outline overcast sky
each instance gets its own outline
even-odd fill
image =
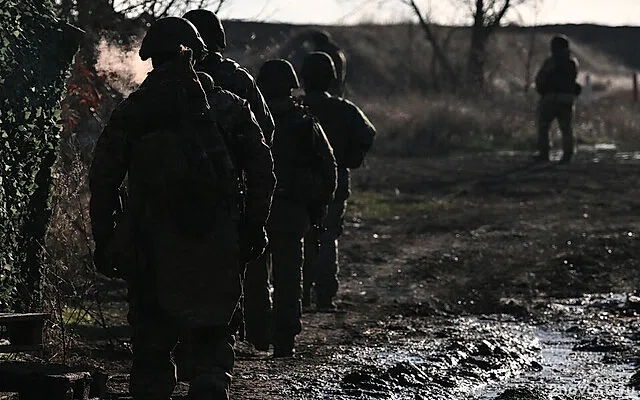
[[[367,22],[395,22],[408,19],[412,14],[411,10],[399,0],[227,0],[228,4],[220,13],[222,18],[230,18],[297,23],[332,24]],[[510,20],[518,20],[528,24],[534,23],[537,14],[537,23],[593,23],[609,25],[640,25],[640,0],[539,0],[542,4],[538,13],[532,12],[531,8],[521,8],[518,15],[511,13]],[[459,23],[466,20],[467,10],[461,4],[466,0],[416,0],[425,12],[431,4],[433,20],[442,23]]]

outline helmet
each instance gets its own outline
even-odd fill
[[[305,57],[302,68],[302,77],[306,87],[321,90],[327,90],[331,84],[337,78],[335,67],[332,59],[326,52],[311,52]]]
[[[556,54],[565,52],[569,50],[569,42],[568,38],[564,35],[555,35],[551,40],[550,45],[552,53]]]
[[[265,62],[261,67],[257,76],[257,84],[266,97],[271,98],[290,95],[292,89],[296,89],[300,87],[298,79],[292,64],[288,61],[283,59],[273,59]]]
[[[207,53],[207,47],[194,26],[188,20],[177,17],[164,17],[154,22],[146,33],[139,51],[139,55],[143,61],[164,54],[178,54],[181,45],[188,47],[193,51],[195,60],[204,58]]]
[[[224,29],[220,20],[215,13],[205,9],[197,9],[186,12],[183,17],[191,22],[198,29],[208,47],[222,49],[226,48],[226,38]]]
[[[327,31],[321,30],[311,30],[313,31],[309,32],[309,36],[313,42],[317,44],[318,45],[323,45],[328,43],[331,42],[331,36]]]

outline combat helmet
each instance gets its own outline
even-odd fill
[[[290,95],[292,89],[298,89],[300,86],[296,73],[291,63],[284,59],[275,59],[266,61],[261,67],[256,80],[258,85],[263,94],[268,98],[272,98]]]
[[[226,37],[224,29],[220,20],[215,13],[205,9],[198,9],[189,11],[182,16],[188,20],[197,28],[206,44],[211,48],[216,48],[221,50],[226,48]]]
[[[555,35],[550,42],[551,52],[554,54],[566,54],[569,50],[569,42],[568,38],[564,35]]]
[[[304,84],[307,89],[327,90],[336,78],[336,72],[334,62],[328,54],[324,52],[311,52],[305,57],[301,71]]]
[[[312,41],[317,45],[324,45],[331,42],[332,40],[331,36],[328,31],[322,30],[312,30],[308,34]]]
[[[199,60],[205,57],[207,53],[207,47],[194,25],[186,19],[175,17],[165,17],[159,19],[152,24],[143,39],[139,53],[140,58],[144,61],[150,58],[163,57],[178,53],[181,45],[189,48],[193,51],[195,60]]]

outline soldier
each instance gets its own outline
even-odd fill
[[[324,215],[326,208],[333,196],[336,185],[336,164],[331,147],[319,123],[305,108],[295,102],[291,95],[291,90],[299,88],[298,79],[291,64],[284,59],[266,61],[260,69],[257,80],[275,120],[275,133],[272,149],[277,183],[267,227],[269,242],[268,252],[248,269],[245,278],[245,318],[247,339],[259,349],[267,348],[273,332],[274,357],[293,356],[295,336],[301,331],[301,274],[303,259],[303,236],[311,224],[309,213],[316,215]],[[271,256],[273,284],[273,312],[271,315],[268,283],[267,260]],[[268,320],[273,314],[273,324]]]
[[[305,237],[303,305],[309,305],[311,300],[311,287],[315,282],[316,305],[319,310],[334,310],[335,306],[333,299],[338,289],[338,246],[337,239],[341,235],[346,202],[350,194],[350,169],[361,167],[367,152],[371,148],[376,133],[375,128],[362,111],[350,101],[331,95],[327,92],[336,77],[332,59],[324,52],[312,52],[305,58],[302,70],[303,85],[305,92],[304,103],[319,120],[332,146],[337,163],[337,187],[334,198],[328,208],[328,213],[323,222],[323,231],[310,230]],[[319,242],[319,249],[315,244]]]
[[[325,31],[313,31],[310,35],[313,45],[314,51],[327,53],[332,59],[336,73],[336,78],[333,82],[328,91],[331,94],[335,96],[343,96],[347,69],[346,70],[347,62],[346,57],[342,49],[333,42],[329,33]]]
[[[575,100],[581,91],[581,86],[576,82],[578,71],[578,61],[571,55],[568,39],[564,36],[554,36],[551,41],[551,56],[545,60],[535,79],[536,89],[541,97],[538,104],[537,117],[538,143],[538,154],[533,158],[537,161],[544,162],[549,161],[549,130],[553,120],[557,119],[562,135],[563,156],[560,162],[567,163],[571,161],[574,150],[574,140],[572,128],[572,120]]]
[[[226,38],[224,28],[215,13],[205,9],[196,9],[186,13],[183,17],[193,23],[199,31],[210,52],[204,59],[196,63],[196,70],[208,73],[217,85],[248,101],[269,146],[272,140],[274,125],[272,117],[263,97],[254,80],[247,70],[239,66],[234,60],[224,57],[221,53],[226,47]]]
[[[241,291],[239,251],[237,175],[221,133],[193,67],[195,60],[202,59],[207,50],[195,27],[184,18],[168,17],[157,20],[147,31],[139,53],[142,60],[152,59],[153,69],[138,89],[117,106],[97,143],[89,177],[91,196],[90,207],[92,230],[95,243],[94,261],[97,271],[107,276],[124,276],[128,284],[129,320],[132,330],[133,360],[129,387],[134,399],[169,400],[176,384],[176,371],[171,354],[183,331],[188,330],[193,350],[193,376],[188,393],[191,399],[227,399],[234,361],[233,343],[229,323],[238,303]],[[250,243],[248,251],[258,257],[267,245],[263,227],[268,214],[274,179],[269,151],[247,107],[240,107],[237,126],[250,126],[236,142],[252,194],[247,200],[248,219],[244,236]],[[113,214],[118,208],[118,190],[127,174],[129,199],[125,216],[116,222]]]

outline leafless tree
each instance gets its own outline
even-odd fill
[[[487,48],[489,40],[497,28],[503,23],[508,12],[516,7],[533,0],[453,0],[457,5],[467,8],[472,21],[469,52],[467,60],[467,71],[466,82],[470,89],[483,90],[485,83],[485,69],[487,54]],[[424,31],[427,39],[433,47],[434,55],[437,59],[439,64],[451,82],[458,84],[460,79],[456,74],[451,62],[438,41],[428,17],[429,14],[422,11],[415,0],[400,0],[412,8]]]
[[[474,89],[483,89],[485,84],[485,69],[487,54],[487,46],[491,37],[504,21],[508,11],[532,0],[456,0],[468,8],[472,19],[470,44],[467,62],[467,83]]]
[[[181,16],[187,11],[193,9],[205,8],[218,13],[229,0],[109,0],[113,9],[117,12],[123,13],[126,15],[136,16],[142,14],[146,14],[154,18],[159,18],[167,16]]]
[[[434,64],[437,63],[444,72],[447,82],[455,89],[459,83],[459,78],[454,69],[449,58],[443,48],[442,44],[436,34],[432,27],[429,10],[423,12],[418,5],[415,0],[401,0],[406,4],[411,7],[416,15],[428,41],[432,47]]]

